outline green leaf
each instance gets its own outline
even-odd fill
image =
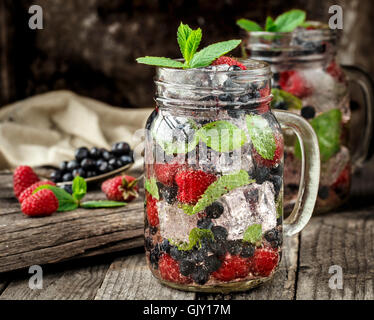
[[[236,24],[243,29],[250,32],[253,31],[263,31],[263,30],[256,22],[246,19],[241,19],[237,20]]]
[[[304,23],[305,19],[306,19],[306,15],[305,11],[295,9],[284,13],[277,17],[274,23],[276,27],[275,31],[280,32],[291,32],[299,26]]]
[[[74,210],[78,208],[78,204],[76,200],[69,193],[62,189],[58,187],[49,185],[43,185],[34,190],[33,194],[37,192],[42,189],[48,189],[52,191],[55,195],[58,200],[59,204],[58,210],[57,211],[61,212],[70,211]]]
[[[204,210],[208,206],[217,200],[223,195],[231,191],[232,190],[249,184],[255,182],[255,180],[249,178],[248,173],[244,170],[240,170],[239,172],[228,175],[224,175],[214,182],[207,188],[202,196],[198,201],[193,207],[187,205],[183,205],[182,208],[187,215],[193,215]]]
[[[272,92],[273,98],[271,102],[271,107],[273,108],[277,108],[278,103],[285,103],[286,106],[289,111],[289,109],[300,110],[302,107],[302,101],[298,98],[290,93],[276,88],[273,88],[271,92]]]
[[[321,159],[322,163],[327,161],[340,150],[341,123],[342,119],[342,112],[338,109],[333,109],[328,111],[321,114],[315,118],[310,121],[310,123],[313,128],[314,129],[318,139]],[[295,156],[301,159],[301,150],[298,141],[295,146]]]
[[[186,24],[186,25],[181,22],[179,28],[178,26],[177,35],[177,41],[179,45],[182,55],[184,56],[186,45],[188,39],[193,30]]]
[[[253,243],[251,244],[255,244],[257,243],[261,240],[262,236],[262,225],[260,224],[254,224],[250,226],[249,226],[244,233],[243,237],[243,241]]]
[[[264,159],[271,160],[274,158],[276,148],[276,144],[274,134],[267,120],[262,117],[258,115],[247,115],[246,119],[248,131],[254,147],[256,150]]]
[[[211,230],[205,229],[194,228],[190,231],[189,238],[189,243],[185,242],[177,243],[172,240],[173,239],[168,239],[171,244],[177,246],[179,250],[186,251],[190,250],[197,246],[201,249],[201,240],[205,238],[207,238],[211,240],[214,240],[214,236]]]
[[[73,181],[72,188],[73,194],[73,198],[78,201],[80,201],[86,194],[87,190],[87,186],[86,182],[83,177],[77,176],[76,176]]]
[[[265,31],[272,32],[276,30],[276,26],[273,19],[271,18],[273,17],[268,16],[266,20],[265,29]]]
[[[208,66],[215,60],[221,56],[229,52],[238,46],[241,42],[241,40],[230,40],[216,43],[208,46],[196,53],[192,59],[190,65],[191,68],[195,68]]]
[[[109,208],[125,206],[128,203],[123,202],[113,201],[100,200],[98,201],[88,201],[81,203],[81,207],[84,208],[88,209],[95,208]]]
[[[185,60],[185,67],[189,67],[189,63],[196,52],[201,40],[202,36],[202,32],[200,28],[193,30],[187,25],[181,23],[178,29],[177,36],[177,40],[182,54]]]
[[[246,141],[246,137],[245,132],[236,126],[227,121],[221,120],[219,121],[212,122],[205,125],[196,132],[197,136],[209,147],[219,152],[227,152],[232,151],[241,147]]]
[[[161,57],[155,57],[148,56],[144,57],[141,57],[136,59],[137,62],[140,63],[144,64],[157,66],[161,67],[178,68],[182,68],[185,66],[182,62],[174,60],[169,58]]]
[[[159,200],[159,196],[158,187],[156,181],[157,180],[153,177],[149,178],[151,179],[146,179],[145,182],[145,188],[152,196],[154,198],[158,200]]]
[[[281,217],[283,217],[283,196],[279,196],[276,204],[277,218],[277,219]]]

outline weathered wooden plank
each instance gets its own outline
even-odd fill
[[[300,244],[300,264],[296,295],[297,299],[370,299],[374,299],[374,207],[353,212],[342,212],[313,218],[301,235]],[[329,280],[333,274],[329,274],[329,268],[334,265],[341,266],[343,273],[343,289],[330,289]]]
[[[244,300],[290,300],[294,299],[295,291],[298,254],[298,246],[299,240],[297,235],[291,238],[285,238],[282,261],[279,269],[272,280],[262,285],[247,292],[241,293],[235,293],[223,295],[221,294],[198,294],[199,299],[219,300],[223,299]]]
[[[109,262],[103,262],[99,263],[97,262],[91,266],[86,264],[83,266],[58,266],[50,270],[47,268],[43,268],[43,289],[31,289],[29,286],[29,279],[32,275],[27,273],[28,271],[24,269],[24,275],[11,282],[2,293],[0,296],[0,300],[4,300],[8,299],[15,300],[76,300],[80,299],[89,300],[93,299],[105,276],[110,264]]]
[[[95,298],[97,300],[139,300],[143,299],[150,300],[172,300],[176,299],[191,300],[195,298],[195,294],[190,292],[185,292],[172,289],[160,284],[156,278],[151,273],[146,263],[144,253],[130,256],[119,258],[114,261],[110,267],[104,280]]]

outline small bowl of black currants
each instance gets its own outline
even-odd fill
[[[75,159],[61,162],[58,169],[54,170],[50,175],[50,179],[57,184],[71,184],[75,176],[80,176],[85,178],[86,182],[99,182],[99,181],[120,173],[130,168],[134,162],[133,151],[127,142],[118,142],[113,144],[110,151],[106,149],[94,147],[90,149],[86,147],[81,147],[75,150]]]

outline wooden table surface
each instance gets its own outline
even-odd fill
[[[372,162],[357,173],[354,178],[351,200],[342,208],[329,214],[313,217],[308,225],[300,234],[285,240],[283,261],[280,268],[273,280],[249,292],[226,295],[214,294],[198,294],[179,291],[162,286],[151,274],[146,265],[143,248],[135,248],[119,252],[83,258],[65,262],[43,265],[43,289],[30,290],[28,268],[0,274],[0,299],[153,299],[183,299],[187,300],[202,299],[284,299],[288,300],[313,299],[374,299],[374,163]],[[341,266],[343,271],[343,289],[330,289],[329,284],[329,268],[334,265]],[[2,198],[10,193],[9,187],[1,186],[0,193]]]

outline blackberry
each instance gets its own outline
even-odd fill
[[[224,212],[224,208],[222,204],[221,203],[216,201],[216,202],[213,203],[205,209],[205,212],[208,218],[214,219],[218,219],[223,213]]]
[[[94,168],[95,168],[96,164],[95,161],[89,158],[84,158],[86,159],[83,159],[81,163],[81,167],[86,170],[88,170]]]
[[[283,181],[281,177],[277,175],[274,175],[270,177],[269,182],[270,180],[273,184],[276,197],[277,198],[279,194]]]
[[[75,169],[79,168],[79,164],[78,161],[74,160],[72,160],[68,162],[66,166],[67,168],[67,170],[71,171]]]
[[[327,199],[329,196],[329,187],[327,186],[321,186],[319,189],[318,193],[318,197],[323,200]]]
[[[244,244],[240,253],[240,256],[244,258],[248,258],[253,256],[255,251],[255,249],[253,245],[249,244]]]
[[[213,272],[219,269],[221,265],[221,261],[219,260],[217,256],[213,255],[209,256],[208,256],[205,261],[204,264],[205,267],[209,273]]]
[[[200,99],[198,100],[200,101],[209,101],[216,100],[216,97],[212,95],[204,97]]]
[[[194,249],[191,253],[191,259],[196,263],[203,263],[207,257],[207,252],[206,250],[202,250]]]
[[[225,245],[223,241],[215,241],[210,244],[210,248],[213,252],[215,254],[219,257],[224,256],[226,252],[226,248]]]
[[[202,268],[198,269],[197,270],[191,276],[195,283],[200,284],[198,285],[202,285],[204,284],[208,281],[209,277],[209,273],[205,270]]]
[[[166,253],[170,253],[170,244],[168,240],[166,239],[164,239],[159,245],[161,251],[165,252]]]
[[[213,223],[212,223],[211,219],[206,218],[202,218],[197,221],[197,227],[201,229],[211,229],[213,227]]]
[[[85,147],[80,147],[82,148],[78,148],[75,153],[75,159],[78,161],[82,161],[83,159],[88,157],[89,155],[89,150]]]
[[[270,168],[264,167],[256,167],[254,173],[253,172],[253,177],[256,181],[257,184],[261,184],[265,182],[268,178],[270,173]]]
[[[150,252],[150,261],[152,265],[154,268],[158,268],[158,262],[160,257],[160,253],[159,246],[155,246]]]
[[[238,255],[242,250],[242,244],[240,240],[236,240],[232,241],[228,241],[226,244],[226,248],[228,252],[232,255]]]
[[[314,107],[310,106],[306,106],[301,109],[301,116],[305,118],[306,119],[310,119],[314,118],[316,113]]]
[[[244,110],[238,109],[234,109],[231,107],[225,108],[226,110],[228,115],[232,118],[236,119],[240,118],[241,114],[242,116],[244,112]]]
[[[212,233],[213,231],[214,239],[217,241],[225,241],[227,239],[228,233],[226,229],[224,227],[220,226],[213,226],[211,229]]]
[[[273,175],[282,176],[283,168],[284,167],[280,164],[277,166],[272,168],[270,172],[272,176]]]
[[[195,263],[189,260],[185,259],[181,261],[180,262],[179,266],[180,270],[180,273],[184,276],[188,276],[194,272],[196,267]]]
[[[282,236],[280,232],[276,229],[271,229],[264,234],[264,238],[270,243],[273,248],[278,248],[282,243]]]
[[[173,246],[171,246],[170,249],[170,256],[174,259],[179,261],[186,258],[188,254],[186,251],[179,250],[177,247]]]
[[[145,240],[145,245],[144,243],[146,250],[150,251],[153,247],[153,242],[151,237],[146,237]]]

